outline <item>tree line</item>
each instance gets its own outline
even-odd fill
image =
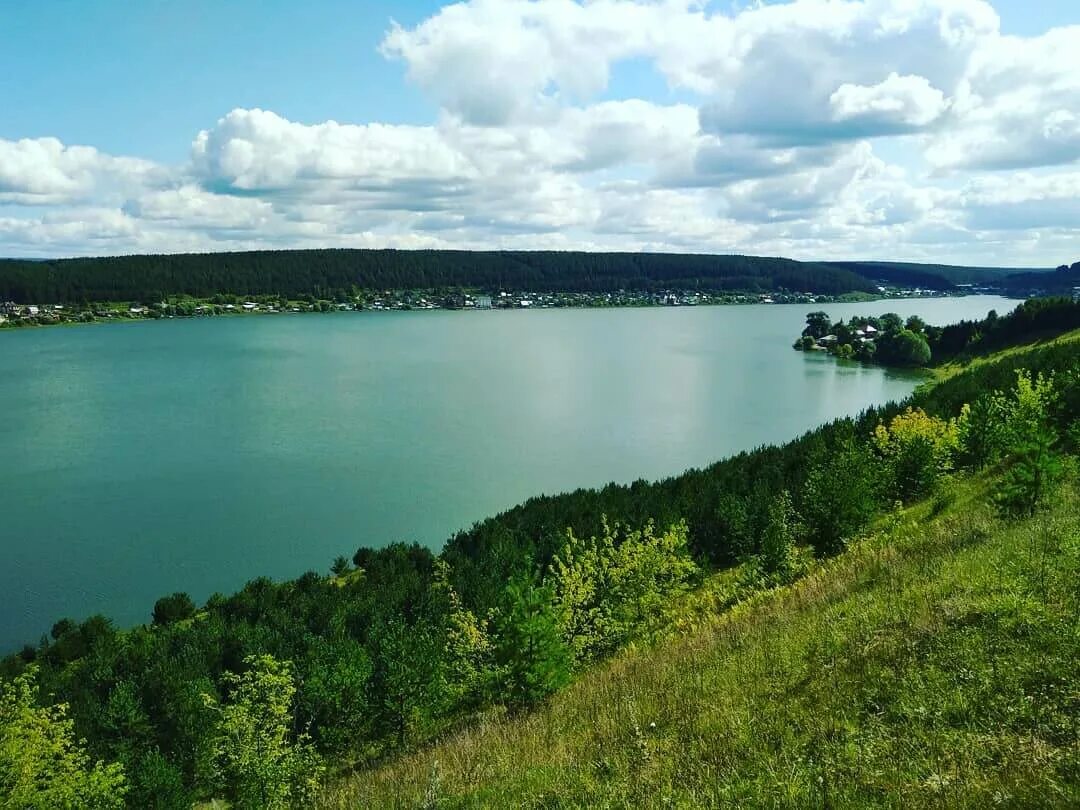
[[[337,249],[75,258],[40,261],[0,259],[0,301],[76,303],[86,301],[160,301],[169,296],[185,295],[204,298],[217,294],[333,297],[355,290],[475,288],[489,290],[510,289],[526,291],[605,292],[622,289],[641,290],[769,291],[782,289],[829,294],[876,290],[870,281],[848,270],[779,258],[686,254],[427,250],[423,251]]]
[[[56,622],[49,637],[0,664],[0,797],[21,807],[190,807],[193,800],[224,796],[236,807],[286,807],[310,802],[331,765],[367,762],[447,733],[479,712],[527,710],[561,687],[586,667],[662,626],[707,572],[741,562],[754,587],[767,587],[794,579],[808,555],[835,555],[880,513],[933,493],[953,471],[1002,464],[1008,471],[998,499],[1008,514],[1032,511],[1056,473],[1059,453],[1080,448],[1080,343],[1073,340],[979,365],[909,399],[828,424],[784,445],[765,447],[663,481],[616,485],[535,499],[453,536],[439,556],[419,546],[400,543],[335,559],[330,576],[311,571],[287,583],[258,578],[233,595],[215,595],[199,607],[184,593],[165,596],[153,606],[152,623],[123,632],[102,616]]]

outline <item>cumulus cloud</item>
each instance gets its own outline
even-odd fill
[[[847,83],[840,86],[830,97],[829,101],[835,121],[860,123],[872,131],[883,132],[903,132],[924,127],[936,120],[946,110],[947,104],[943,91],[934,88],[923,76],[900,76],[894,72],[877,85],[869,86]]]
[[[217,122],[213,128],[199,133],[192,147],[193,170],[209,185],[237,191],[275,191],[306,183],[338,182],[359,187],[384,185],[416,179],[447,182],[463,179],[474,173],[473,167],[430,127],[380,125],[349,125],[331,121],[314,125],[305,125],[287,120],[270,111],[235,109]]]
[[[78,200],[106,185],[113,187],[129,187],[151,181],[161,171],[152,162],[133,158],[108,156],[89,146],[66,146],[56,138],[47,137],[14,141],[0,139],[0,202],[12,202],[24,204],[45,204]]]
[[[1080,160],[1080,25],[1052,30],[1037,38],[999,37],[988,41],[974,54],[956,98],[953,120],[928,149],[927,158],[940,169],[1009,169],[1059,165]]]
[[[187,160],[171,167],[48,138],[0,142],[0,244],[17,253],[160,251],[305,246],[636,249],[780,253],[802,258],[858,256],[963,261],[1058,264],[1080,253],[1080,184],[1068,164],[1080,160],[1080,28],[1057,28],[1037,37],[1007,36],[988,0],[802,0],[749,5],[742,10],[690,0],[467,0],[446,6],[414,27],[391,26],[379,48],[433,104],[428,125],[292,121],[270,110],[235,108],[194,136]],[[627,59],[650,65],[669,91],[639,98],[619,75]]]

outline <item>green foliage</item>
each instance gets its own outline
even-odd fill
[[[324,768],[305,734],[294,736],[289,732],[293,724],[292,705],[296,689],[290,664],[266,655],[245,657],[244,664],[249,668],[241,675],[229,674],[224,678],[231,691],[228,702],[220,708],[220,721],[215,742],[215,757],[219,775],[228,797],[236,808],[255,810],[294,807],[312,803]],[[219,708],[217,701],[209,695],[204,695],[207,706]]]
[[[378,733],[402,746],[426,735],[432,728],[441,710],[445,696],[440,644],[431,627],[420,625],[410,626],[399,618],[393,618],[377,628],[373,638],[374,666],[371,691],[378,720]]]
[[[43,708],[37,705],[38,693],[34,669],[30,669],[11,682],[0,682],[0,807],[13,810],[32,808],[43,810],[103,810],[123,807],[127,787],[122,766],[116,764],[92,763],[81,742],[75,739],[73,724],[65,703]]]
[[[150,810],[190,810],[193,803],[193,796],[185,784],[182,772],[157,749],[152,749],[140,754],[131,769],[131,790],[128,795],[128,806]]]
[[[555,612],[562,637],[580,663],[610,654],[659,619],[674,598],[685,592],[699,572],[688,551],[688,530],[685,522],[679,522],[658,535],[651,521],[639,530],[622,530],[618,523],[612,527],[604,517],[601,536],[583,540],[568,531],[566,542],[551,564],[547,581],[553,591]]]
[[[751,565],[754,575],[767,585],[779,585],[788,583],[794,578],[798,570],[799,564],[796,547],[800,526],[790,495],[787,491],[783,491],[774,500],[769,509],[768,518],[761,540],[760,552],[751,559]]]
[[[178,592],[171,595],[158,599],[154,606],[153,613],[153,624],[162,625],[191,618],[195,612],[195,605],[189,594]]]
[[[486,619],[478,620],[471,610],[465,608],[450,581],[448,564],[440,559],[436,565],[435,587],[446,600],[445,638],[443,654],[448,701],[458,708],[472,708],[480,704],[490,693],[495,676],[494,647],[489,631],[489,623]]]
[[[865,446],[852,443],[838,450],[826,461],[810,473],[803,491],[801,512],[807,524],[807,538],[818,554],[829,555],[839,553],[850,539],[869,522],[879,506],[881,481],[880,462]]]
[[[496,635],[495,660],[501,668],[501,697],[511,708],[522,709],[537,705],[569,681],[573,657],[560,636],[558,621],[552,606],[553,593],[549,587],[537,585],[531,577],[518,577],[507,586],[502,609],[495,618]]]
[[[1058,438],[1049,426],[1042,425],[1035,428],[1011,449],[1012,462],[1006,474],[1001,489],[995,494],[995,501],[1002,511],[1015,515],[1032,515],[1061,470],[1061,465],[1052,452]]]
[[[335,576],[342,576],[350,571],[350,562],[348,558],[343,556],[336,557],[331,566],[331,573]]]
[[[892,498],[906,501],[928,494],[934,490],[943,476],[953,469],[953,461],[960,448],[956,420],[945,420],[931,416],[921,409],[908,407],[904,412],[895,416],[888,425],[878,424],[873,435],[873,445],[887,466],[887,477]]]
[[[877,347],[875,356],[878,361],[887,365],[907,367],[920,367],[929,365],[932,357],[931,349],[925,337],[921,333],[917,333],[907,329],[903,329],[896,333],[887,333],[877,341]]]

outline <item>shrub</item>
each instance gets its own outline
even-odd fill
[[[178,592],[159,599],[155,602],[153,610],[153,624],[158,625],[165,625],[190,618],[194,615],[196,608],[194,603],[189,595],[183,592]]]
[[[553,589],[555,609],[562,636],[580,662],[609,654],[658,619],[674,597],[685,591],[698,572],[688,550],[688,530],[684,521],[657,535],[651,521],[640,530],[622,531],[620,525],[610,526],[604,518],[602,536],[583,540],[568,530],[567,541],[552,563],[548,579]]]
[[[925,494],[933,490],[943,476],[953,468],[953,459],[959,448],[958,430],[955,420],[944,420],[928,415],[921,409],[910,407],[893,418],[887,426],[879,423],[873,434],[873,445],[886,465],[892,495],[906,501]]]

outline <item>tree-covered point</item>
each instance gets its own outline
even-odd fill
[[[0,715],[0,798],[11,779],[33,767],[47,775],[33,785],[94,784],[105,777],[123,786],[129,807],[190,807],[194,800],[225,797],[237,807],[284,807],[311,799],[325,770],[369,762],[438,737],[483,712],[523,711],[541,702],[586,667],[660,628],[707,573],[740,561],[763,583],[781,583],[797,575],[802,559],[838,553],[884,509],[928,495],[954,470],[1000,465],[1012,471],[999,503],[1003,512],[1029,512],[1055,474],[1056,455],[1080,447],[1080,340],[1073,339],[969,368],[909,400],[826,425],[786,445],[758,449],[673,478],[534,499],[452,538],[439,556],[419,546],[400,543],[334,561],[332,576],[310,572],[288,582],[255,579],[233,596],[216,595],[195,611],[185,594],[168,595],[154,606],[154,623],[121,632],[103,617],[56,623],[52,636],[1,663],[0,678],[21,689]],[[15,738],[44,748],[57,738],[78,741],[74,770],[24,758]],[[28,714],[28,705],[67,707],[50,714]]]
[[[890,366],[921,367],[984,355],[1017,343],[1055,337],[1080,327],[1080,301],[1069,297],[1030,298],[1004,317],[992,311],[982,321],[963,321],[943,327],[927,325],[919,316],[910,316],[906,322],[892,312],[878,317],[854,317],[845,323],[843,319],[834,323],[825,312],[812,312],[807,317],[807,324],[793,348],[806,351],[823,350],[839,357]]]
[[[219,294],[335,297],[338,292],[361,290],[477,288],[534,291],[592,291],[680,289],[762,291],[783,289],[828,294],[877,290],[868,279],[845,269],[779,258],[690,254],[420,250],[296,250],[59,259],[43,261],[0,260],[0,299],[18,302],[159,301],[169,296],[186,295],[203,298]]]

